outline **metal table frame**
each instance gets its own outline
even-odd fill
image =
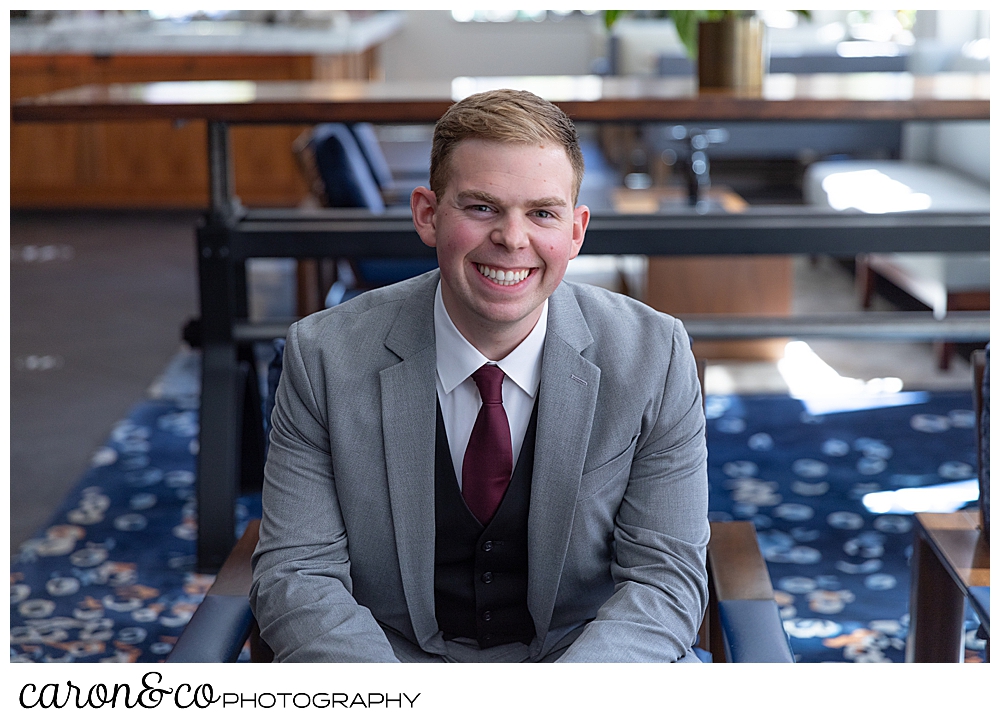
[[[768,75],[761,95],[698,92],[692,79],[615,77],[495,78],[389,83],[302,81],[218,81],[85,86],[17,100],[10,109],[13,122],[207,120],[210,204],[196,233],[203,351],[200,450],[198,465],[198,568],[206,572],[217,570],[234,543],[234,504],[241,479],[258,484],[262,475],[261,416],[250,342],[283,334],[288,323],[252,324],[247,319],[246,260],[253,257],[394,256],[432,255],[418,240],[407,215],[243,209],[235,197],[229,124],[292,124],[329,122],[434,123],[457,96],[493,87],[523,87],[550,98],[578,123],[724,123],[731,121],[847,122],[852,123],[989,119],[989,74],[946,73],[920,77],[904,73],[861,73],[857,74]],[[751,210],[735,215],[700,215],[693,212],[644,216],[593,215],[582,252],[596,254],[827,254],[850,256],[860,252],[921,251],[989,251],[989,214],[841,214],[789,207]],[[701,338],[756,338],[773,335],[943,339],[988,339],[988,314],[967,313],[936,321],[929,317],[860,315],[808,319],[684,318],[690,331]]]
[[[211,207],[197,231],[203,361],[198,481],[198,568],[210,572],[220,567],[235,540],[234,508],[241,481],[259,482],[263,456],[252,444],[253,427],[261,425],[255,375],[247,343],[282,335],[288,323],[252,324],[247,318],[245,260],[256,257],[389,256],[432,256],[434,252],[419,241],[408,213],[376,215],[355,211],[246,210],[234,196],[227,122],[209,121],[208,130]],[[873,215],[818,211],[800,207],[769,207],[736,214],[608,215],[591,217],[583,254],[828,254],[849,257],[861,252],[926,251],[980,252],[989,250],[989,215],[981,213],[906,213]],[[693,336],[715,338],[778,336],[819,336],[980,340],[988,337],[988,314],[964,313],[936,321],[929,314],[801,319],[692,319],[687,322]]]

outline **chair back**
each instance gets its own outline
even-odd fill
[[[316,126],[308,143],[312,150],[316,169],[323,185],[325,205],[335,208],[366,208],[375,213],[385,212],[385,204],[368,161],[351,130],[343,123],[329,123]]]
[[[394,183],[393,175],[381,145],[376,134],[374,126],[370,123],[363,122],[351,124],[350,129],[368,165],[372,175],[381,190],[385,191],[393,187]]]

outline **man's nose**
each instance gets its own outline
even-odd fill
[[[529,243],[529,230],[524,219],[520,219],[514,214],[507,214],[500,218],[491,235],[491,239],[494,243],[505,246],[510,250],[514,250],[526,247]]]

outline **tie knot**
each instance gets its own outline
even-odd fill
[[[471,375],[478,388],[484,404],[502,404],[502,385],[505,374],[498,366],[486,364],[477,370]]]

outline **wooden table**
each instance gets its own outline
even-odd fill
[[[53,23],[13,22],[10,29],[10,91],[12,100],[92,84],[225,80],[373,80],[382,77],[380,45],[402,28],[406,20],[400,12],[389,11],[365,15],[353,14],[347,27],[309,28],[284,24],[223,20],[180,22],[147,18],[65,18]],[[205,121],[151,120],[123,122],[107,121],[62,122],[44,125],[15,123],[11,129],[10,198],[11,208],[205,208],[209,196],[204,148]],[[249,205],[297,206],[309,189],[289,148],[308,125],[271,125],[234,128],[232,142],[238,193]]]
[[[961,511],[953,513],[919,513],[915,515],[915,533],[913,554],[911,559],[910,618],[906,657],[907,662],[961,662],[966,599],[970,594],[970,588],[990,586],[989,540],[980,533],[978,512]],[[978,609],[979,614],[988,632],[989,626],[988,610]]]
[[[391,256],[432,255],[432,251],[419,243],[408,216],[244,209],[234,195],[229,125],[320,122],[433,123],[455,100],[488,88],[515,87],[534,91],[561,106],[576,122],[718,122],[733,120],[878,122],[882,121],[989,120],[989,75],[866,74],[770,75],[761,94],[699,93],[692,79],[605,77],[457,78],[450,82],[401,83],[216,81],[88,86],[17,101],[12,106],[13,122],[85,120],[207,120],[210,207],[197,233],[200,289],[203,368],[198,472],[199,570],[215,571],[234,543],[233,508],[241,477],[259,475],[260,457],[254,459],[241,442],[258,423],[252,398],[244,404],[246,390],[254,390],[255,376],[245,344],[276,330],[248,323],[244,263],[250,257]],[[828,213],[798,207],[701,214],[688,209],[671,214],[593,215],[583,250],[592,254],[760,254],[827,253],[850,255],[867,251],[985,251],[989,249],[989,215],[914,213],[875,215]],[[989,321],[978,320],[980,335]]]
[[[920,77],[904,73],[862,73],[856,74],[768,75],[762,93],[698,92],[693,79],[583,76],[492,78],[458,78],[448,81],[366,83],[353,81],[195,82],[87,86],[29,99],[14,105],[13,120],[147,120],[151,118],[201,119],[238,123],[346,122],[364,120],[381,123],[434,123],[454,101],[481,90],[504,87],[524,88],[552,100],[577,122],[808,120],[989,120],[989,74],[948,73]]]

